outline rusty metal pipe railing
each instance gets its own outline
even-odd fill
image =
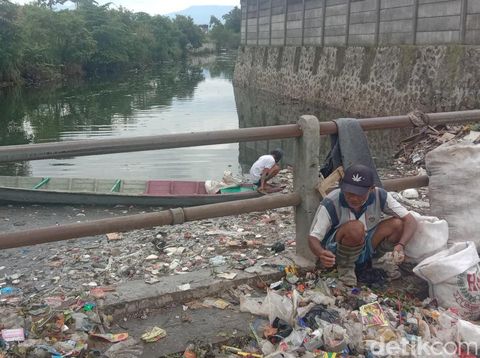
[[[299,194],[295,193],[264,196],[258,198],[179,209],[165,210],[160,212],[134,215],[123,217],[97,220],[84,223],[78,223],[6,233],[0,234],[0,249],[6,249],[59,241],[82,237],[98,235],[113,232],[122,232],[151,227],[225,216],[241,214],[254,211],[261,211],[283,207],[300,205],[301,200]],[[384,180],[383,184],[386,190],[398,191],[408,188],[428,186],[428,176],[418,176],[396,179]],[[180,213],[181,221],[177,218]]]
[[[140,214],[122,217],[97,220],[88,222],[63,225],[0,234],[0,249],[7,249],[65,240],[82,237],[98,235],[113,232],[122,232],[164,225],[177,224],[183,222],[233,215],[299,205],[301,201],[299,194],[295,193],[281,194],[269,195],[258,198],[194,207],[166,210],[155,213]]]
[[[429,177],[425,175],[420,176],[416,176],[400,178],[395,179],[383,180],[384,189],[388,191],[399,191],[410,188],[415,188],[424,187],[428,186],[429,182]]]
[[[415,127],[408,115],[400,115],[398,116],[381,117],[371,118],[366,118],[358,119],[364,131],[384,129],[403,128]],[[425,114],[428,118],[428,125],[457,124],[480,121],[480,110],[470,110],[466,111],[434,113]],[[321,134],[329,134],[336,133],[337,129],[335,123],[333,122],[320,122],[320,130]]]
[[[298,125],[294,124],[276,126],[245,128],[229,130],[206,132],[172,134],[129,138],[103,139],[23,145],[7,146],[0,147],[0,162],[6,162],[66,157],[71,156],[82,156],[175,148],[252,141],[301,137],[302,133]],[[371,130],[414,127],[408,115],[358,119],[364,130]],[[434,113],[427,114],[430,125],[453,123],[459,124],[475,121],[480,121],[480,110]],[[336,133],[337,128],[334,122],[320,122],[320,134],[325,135]]]
[[[0,148],[0,162],[5,162],[67,157],[72,156],[82,156],[164,149],[198,146],[272,139],[282,139],[302,136],[302,132],[297,124],[291,124],[278,126],[246,128],[238,129],[206,132],[184,133],[126,138],[89,140],[22,145],[4,146]]]

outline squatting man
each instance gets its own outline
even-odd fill
[[[413,216],[385,190],[374,186],[374,173],[370,168],[362,165],[354,165],[346,169],[339,189],[334,190],[325,197],[319,206],[312,224],[308,240],[310,249],[325,268],[331,268],[336,264],[339,278],[345,285],[355,286],[357,282],[355,268],[367,267],[367,263],[373,258],[378,258],[392,250],[401,262],[404,257],[404,247],[412,237],[416,229],[417,223]]]
[[[258,190],[263,192],[271,188],[271,184],[266,183],[274,177],[279,173],[280,169],[279,163],[283,156],[283,150],[278,148],[273,150],[268,154],[260,156],[251,167],[250,172],[251,181],[260,188]]]

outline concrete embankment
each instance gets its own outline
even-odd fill
[[[366,46],[346,47],[283,46],[279,47],[243,46],[239,52],[235,69],[234,80],[237,86],[258,89],[288,97],[315,102],[350,113],[366,116],[404,114],[416,109],[431,112],[468,109],[472,109],[480,106],[480,47],[455,45],[407,46],[370,47]]]

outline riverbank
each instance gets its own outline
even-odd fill
[[[294,257],[295,247],[295,232],[293,208],[284,208],[258,213],[251,213],[232,217],[204,220],[180,225],[138,230],[127,233],[116,233],[61,242],[0,251],[0,273],[5,276],[0,282],[0,288],[12,287],[14,294],[1,296],[0,321],[4,328],[24,328],[31,338],[35,337],[31,321],[62,308],[85,313],[84,306],[91,303],[98,306],[100,316],[116,324],[120,323],[130,310],[123,302],[127,299],[126,290],[129,283],[139,286],[131,293],[155,290],[155,286],[162,287],[165,279],[177,277],[172,292],[194,289],[195,279],[187,279],[190,275],[207,270],[207,287],[210,274],[220,280],[219,287],[241,277],[241,272],[262,276],[280,272],[270,268],[278,259]],[[108,217],[116,217],[160,210],[156,208],[115,207],[111,208],[56,206],[27,206],[9,205],[0,207],[0,229],[5,232],[54,225],[95,220]],[[286,187],[286,191],[292,190],[292,172],[288,169],[282,171],[278,181]],[[102,309],[105,295],[109,297],[111,307],[124,307],[127,311],[109,309],[111,319]],[[46,330],[42,336],[49,345],[56,332]],[[383,173],[383,177],[397,177],[399,172],[406,173],[404,166],[391,173]],[[145,308],[136,312],[148,312],[148,306],[141,306]],[[408,174],[416,174],[416,169],[411,169]],[[152,302],[143,297],[139,302]],[[283,265],[288,265],[289,259]]]
[[[249,336],[251,328],[247,324],[255,317],[241,312],[246,306],[241,297],[263,296],[267,287],[275,287],[283,276],[280,292],[287,289],[285,279],[299,291],[327,285],[332,299],[339,300],[338,308],[350,310],[357,305],[379,300],[389,314],[388,319],[397,321],[395,309],[404,310],[408,321],[420,306],[433,315],[437,312],[434,304],[424,300],[426,285],[411,274],[411,266],[402,266],[403,279],[378,288],[359,287],[356,293],[346,290],[328,273],[315,271],[312,265],[295,258],[295,228],[293,207],[269,211],[140,230],[127,233],[116,233],[55,243],[0,251],[0,273],[5,276],[0,281],[0,324],[2,329],[23,329],[26,341],[18,345],[10,344],[9,349],[19,356],[27,356],[27,352],[71,352],[85,350],[102,352],[108,357],[130,350],[130,357],[154,357],[181,352],[193,339],[197,353],[210,344],[230,343],[246,349],[242,339]],[[6,232],[51,225],[58,225],[156,211],[161,208],[114,207],[110,208],[59,206],[29,206],[9,205],[0,207],[0,229]],[[393,161],[393,169],[379,171],[383,179],[424,174],[421,156],[427,143],[418,139],[416,146],[404,148],[399,158]],[[425,214],[429,213],[428,188],[420,188],[418,199],[406,199],[401,194],[396,196],[407,208]],[[277,180],[287,192],[292,190],[292,172],[289,168],[282,170]],[[153,339],[168,335],[157,344],[141,343],[142,336],[157,326],[168,333],[158,330]],[[101,336],[105,339],[125,342],[115,344],[98,342],[98,333],[123,334]],[[454,137],[455,128],[449,127],[444,134],[437,129],[438,138]],[[458,137],[467,134],[465,127],[458,127]],[[216,357],[224,354],[211,347]],[[256,312],[251,303],[247,312]],[[396,304],[405,308],[391,307],[392,301]],[[432,148],[442,141],[429,143]],[[131,335],[127,341],[125,333]],[[430,134],[425,140],[433,139]]]

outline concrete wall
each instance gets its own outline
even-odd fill
[[[242,43],[248,45],[298,46],[309,45],[332,46],[425,44],[480,44],[480,0],[242,0]]]
[[[446,45],[413,46],[409,45],[390,46],[366,46],[339,47],[331,46],[264,46],[242,46],[239,51],[234,76],[234,85],[244,88],[263,90],[284,96],[314,102],[354,114],[366,116],[404,114],[416,109],[431,112],[480,108],[480,46]],[[478,31],[473,28],[478,25],[478,15],[469,19],[466,33]],[[366,28],[363,32],[366,40],[371,35]],[[362,3],[368,18],[367,0]],[[392,0],[392,2],[407,4],[407,0]],[[446,37],[451,36],[451,30],[446,30]],[[419,0],[427,5],[427,0]],[[390,20],[394,22],[403,20]]]

